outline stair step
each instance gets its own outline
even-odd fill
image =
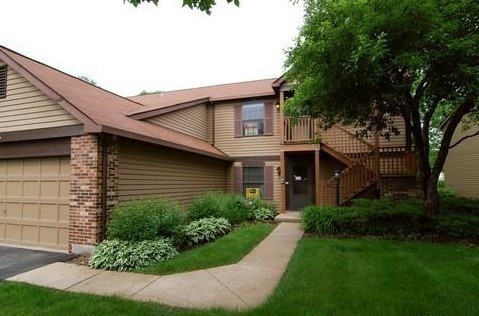
[[[275,218],[274,221],[277,222],[282,223],[280,222],[296,223],[300,223],[300,220],[299,211],[286,211],[288,212],[278,214]]]

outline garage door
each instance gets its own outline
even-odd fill
[[[69,195],[69,177],[70,161],[69,157],[51,157],[47,158],[9,159],[0,160],[0,242],[17,243],[45,247],[66,249],[68,245]]]

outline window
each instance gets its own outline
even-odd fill
[[[0,66],[0,98],[6,98],[7,88],[7,67],[5,64],[4,66]]]
[[[255,189],[259,189],[259,198],[264,196],[264,167],[243,167],[243,192],[245,196],[248,196],[248,190]]]
[[[243,104],[242,109],[242,120],[243,136],[264,135],[264,104],[261,102],[255,102],[253,103],[247,103]]]

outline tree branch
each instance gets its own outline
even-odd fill
[[[467,135],[463,137],[452,145],[449,146],[448,149],[451,149],[455,147],[465,140],[469,138],[474,137],[479,135],[479,130],[474,133],[470,135]]]
[[[424,77],[420,82],[413,97],[413,101],[415,104],[419,104],[419,101],[422,97],[426,88],[429,83],[429,73],[426,73],[426,75]]]
[[[474,103],[470,100],[465,100],[456,110],[450,117],[449,121],[443,134],[443,136],[435,164],[433,169],[433,173],[438,175],[442,169],[448,153],[450,144],[454,133],[462,118],[474,108]]]

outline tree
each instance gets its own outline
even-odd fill
[[[200,9],[198,10],[208,13],[206,14],[211,14],[211,10],[214,5],[216,5],[216,1],[214,0],[183,0],[183,6],[187,6],[191,9]],[[149,3],[153,3],[154,5],[158,5],[159,1],[160,0],[124,0],[124,2],[128,2],[132,4],[132,5],[136,7],[140,4],[145,2]],[[226,0],[228,4],[229,3],[233,3],[237,6],[239,6],[240,1],[238,0]]]
[[[78,76],[77,78],[82,80],[92,85],[97,86],[98,86],[97,82],[96,81],[92,79],[87,76],[86,76],[80,75],[82,76]]]
[[[479,125],[479,1],[473,0],[305,0],[305,22],[294,46],[287,51],[287,77],[293,82],[298,82],[294,97],[287,101],[286,110],[292,115],[308,114],[320,117],[326,127],[338,122],[360,126],[365,133],[378,129],[385,138],[395,131],[391,115],[402,115],[413,139],[419,169],[417,177],[427,214],[437,212],[439,205],[437,182],[450,148],[457,144],[450,144],[453,133],[460,122],[467,120],[470,125]],[[430,147],[429,140],[431,123],[441,114],[447,114],[448,118],[442,133],[436,159],[433,165],[429,164]]]

